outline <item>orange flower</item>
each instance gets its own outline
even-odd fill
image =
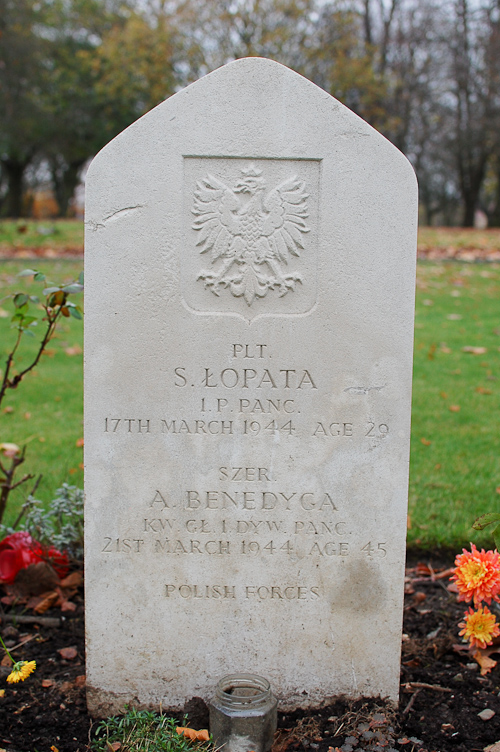
[[[477,607],[483,600],[490,605],[492,599],[499,602],[500,584],[500,554],[496,551],[477,551],[475,545],[471,543],[471,553],[463,549],[463,554],[456,556],[454,574],[451,579],[455,580],[459,593],[458,600],[467,602],[473,600]]]
[[[476,646],[483,649],[488,645],[492,644],[493,638],[500,635],[500,630],[496,622],[495,615],[490,612],[486,605],[474,611],[469,606],[469,612],[465,614],[465,621],[458,624],[462,629],[459,634],[469,640],[471,647]]]

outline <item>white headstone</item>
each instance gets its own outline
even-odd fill
[[[344,106],[304,78],[273,61],[252,58],[230,63],[165,101],[114,139],[93,161],[87,177],[86,236],[86,597],[88,705],[95,715],[117,711],[127,703],[174,708],[193,696],[211,697],[217,679],[231,672],[255,672],[268,678],[283,707],[315,704],[335,695],[398,697],[409,449],[414,285],[417,211],[416,181],[410,164],[396,148]]]

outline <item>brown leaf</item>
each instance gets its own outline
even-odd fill
[[[84,438],[79,438],[76,442],[76,446],[79,447],[83,447],[84,445]]]
[[[8,655],[4,655],[4,656],[0,662],[0,666],[6,667],[10,667],[11,666],[13,662],[12,661]]]
[[[77,588],[82,584],[83,580],[83,575],[81,571],[75,571],[70,574],[59,583],[61,588]]]
[[[459,412],[460,410],[460,406],[458,405],[450,405],[449,408],[450,411],[455,412]]]
[[[74,345],[74,346],[66,348],[65,351],[66,355],[71,356],[79,355],[82,354],[82,349],[78,345]]]
[[[62,612],[74,612],[77,608],[76,604],[71,601],[63,599],[61,602],[60,607]]]
[[[84,674],[76,677],[74,681],[75,685],[75,686],[80,688],[85,686],[86,682],[86,675]]]
[[[487,352],[487,348],[485,347],[471,346],[466,346],[462,348],[462,352],[470,353],[474,355],[479,355],[484,354]]]
[[[72,646],[72,647],[63,648],[58,650],[58,652],[64,660],[71,660],[77,657],[77,650],[76,648]]]
[[[421,591],[416,591],[413,596],[412,601],[416,604],[422,603],[422,602],[426,600],[427,596],[425,592]]]
[[[112,743],[108,741],[107,744],[108,749],[112,752],[119,752],[117,751],[121,749],[122,744],[118,741]]]
[[[446,392],[442,391],[440,393],[441,398],[446,399],[448,398],[448,394]]]
[[[486,649],[478,649],[473,655],[473,657],[477,662],[481,668],[481,676],[485,676],[487,674],[497,665],[497,661],[494,660],[489,657],[490,650]],[[498,648],[493,649],[498,651]]]
[[[492,390],[479,386],[480,387],[476,387],[475,391],[478,393],[486,395],[490,395],[492,394]]]
[[[426,446],[430,446],[432,442],[429,440],[425,438],[421,438],[421,443],[425,445]]]
[[[52,591],[46,595],[42,601],[34,608],[34,612],[38,614],[43,614],[56,603],[60,596],[57,591]]]
[[[53,686],[54,685],[54,681],[50,679],[43,679],[41,683],[41,686],[44,688],[49,688]]]

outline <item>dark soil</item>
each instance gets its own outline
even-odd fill
[[[415,560],[408,571],[402,654],[400,709],[395,710],[381,701],[363,700],[351,702],[340,699],[319,710],[300,711],[279,715],[279,727],[273,752],[354,752],[358,750],[420,752],[478,752],[500,740],[500,665],[483,677],[469,653],[454,648],[459,642],[457,624],[463,616],[464,608],[447,589],[448,578],[433,579],[433,572],[439,569],[439,563],[433,562],[434,570],[417,569]],[[11,625],[7,606],[0,629],[4,638],[13,647],[29,635],[30,641],[15,651],[16,659],[37,660],[37,671],[23,683],[9,685],[4,681],[10,670],[7,666],[0,666],[0,688],[5,688],[5,695],[0,698],[0,752],[70,752],[87,752],[94,725],[86,710],[84,678],[84,652],[83,597],[81,593],[72,599],[77,605],[76,612],[65,614],[55,608],[43,615],[44,619],[56,619],[59,626],[24,624]],[[207,723],[202,703],[193,703],[185,709],[190,712],[190,722],[197,728]],[[496,714],[489,720],[482,720],[478,714],[487,708]],[[77,648],[64,658],[59,651],[65,648]],[[429,564],[430,560],[420,555],[420,560]]]

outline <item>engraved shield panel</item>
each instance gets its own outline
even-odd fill
[[[280,159],[205,157],[185,156],[184,161],[184,247],[181,254],[183,300],[190,309],[199,313],[238,315],[249,321],[262,316],[302,315],[311,311],[316,301],[317,291],[316,267],[320,160],[306,159]]]

